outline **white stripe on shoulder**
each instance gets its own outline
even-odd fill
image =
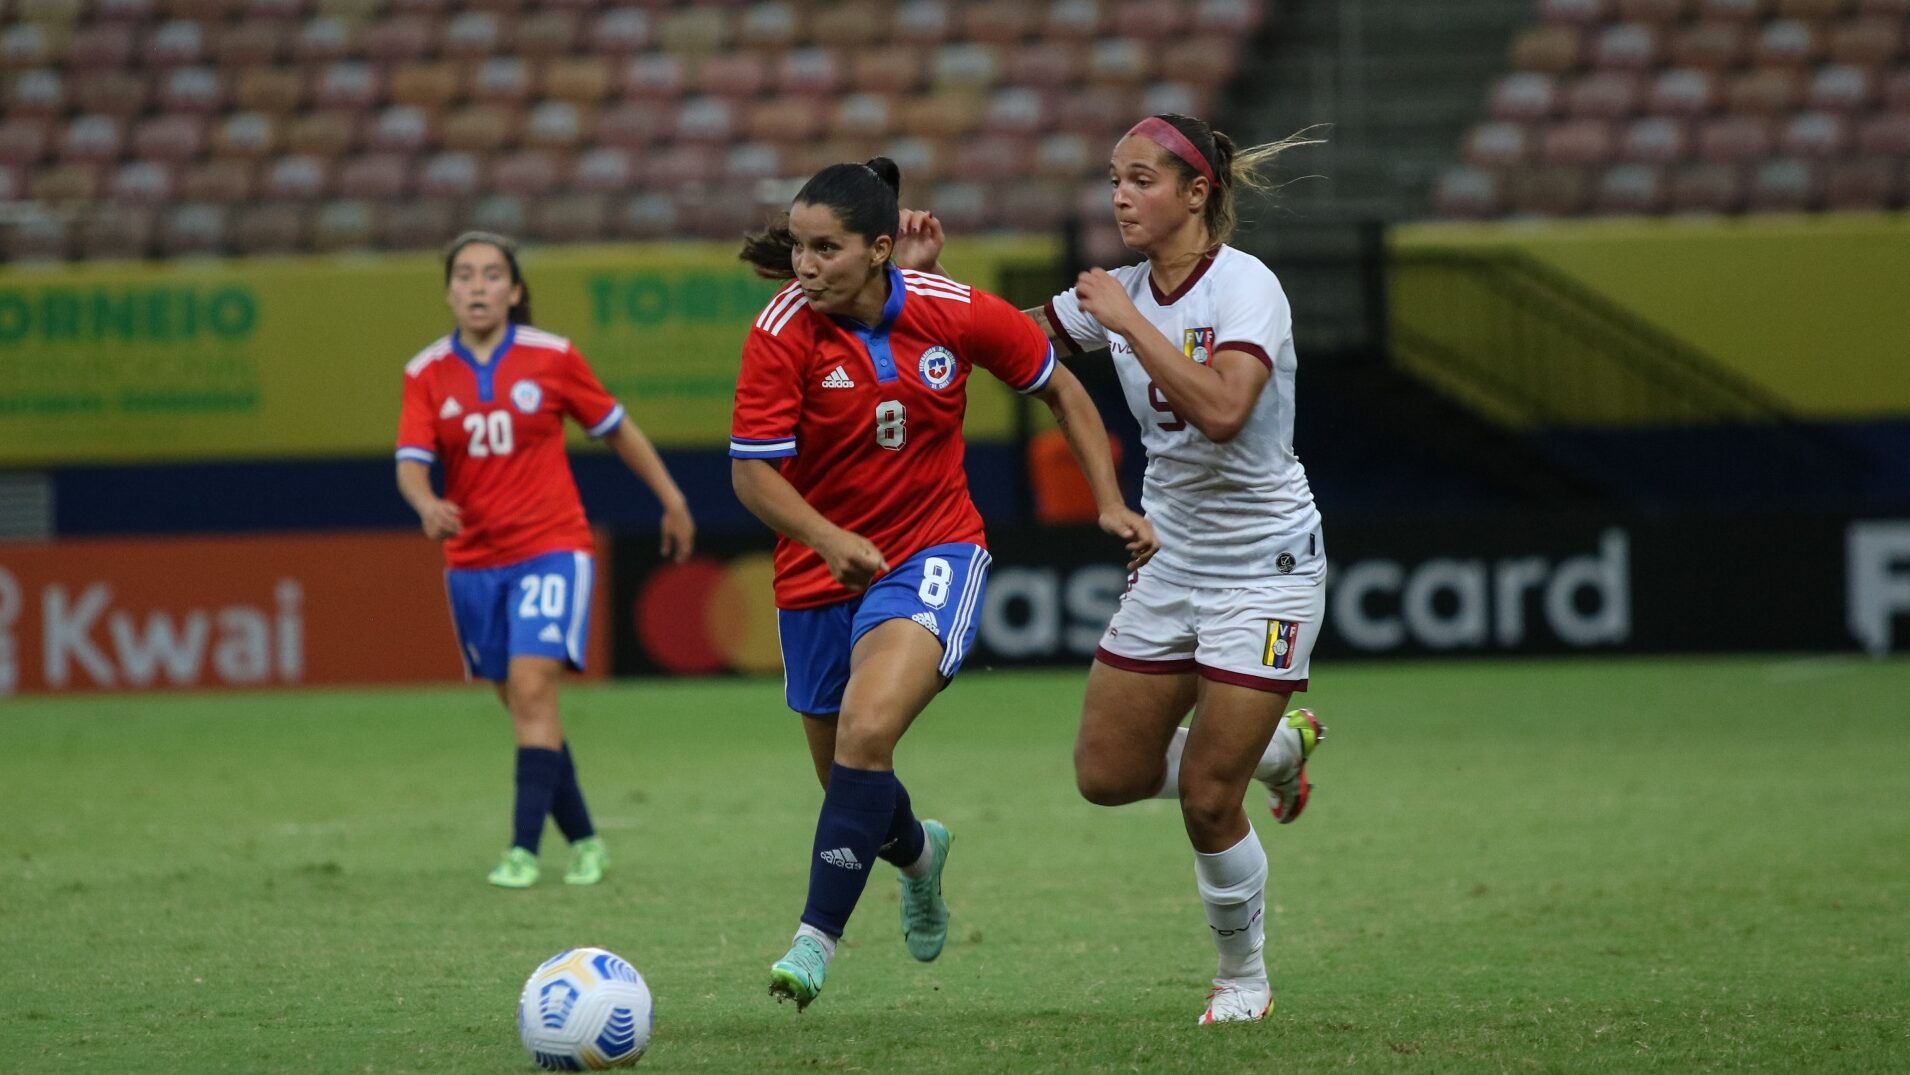
[[[907,284],[925,284],[940,285],[966,293],[972,290],[971,286],[941,275],[915,270],[904,269],[902,273]]]
[[[795,301],[786,305],[765,328],[769,335],[778,336],[780,332],[799,311],[808,305],[808,299],[798,291]]]
[[[516,330],[515,339],[528,345],[562,351],[570,348],[571,340],[534,327],[520,325]]]
[[[406,376],[417,376],[432,363],[443,358],[451,353],[450,338],[446,336],[438,339],[413,356],[405,365]]]
[[[773,296],[755,322],[755,326],[766,330],[779,314],[792,303],[803,298],[799,284],[793,281]]]

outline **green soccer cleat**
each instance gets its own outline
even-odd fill
[[[943,951],[948,931],[948,911],[942,895],[942,877],[952,838],[944,824],[931,818],[922,821],[926,842],[934,849],[934,862],[928,874],[919,880],[904,875],[899,879],[901,887],[901,925],[909,952],[918,961],[927,962],[935,960]]]
[[[1290,776],[1282,780],[1268,784],[1268,795],[1271,814],[1278,823],[1287,824],[1297,820],[1309,801],[1312,784],[1306,774],[1306,764],[1314,750],[1326,736],[1326,729],[1309,709],[1300,708],[1285,714],[1281,726],[1294,728],[1301,738],[1301,762]]]
[[[772,965],[769,991],[780,1003],[784,1000],[795,1000],[799,1013],[817,998],[822,990],[828,966],[829,958],[821,943],[812,936],[803,935],[796,938],[787,954]]]
[[[607,850],[600,839],[591,835],[572,844],[572,857],[570,865],[562,880],[568,885],[594,885],[602,880],[609,861]]]
[[[487,881],[494,886],[516,889],[529,888],[537,882],[540,871],[536,856],[524,848],[514,846],[505,852],[500,863],[488,876]]]

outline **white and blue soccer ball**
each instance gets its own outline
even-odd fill
[[[517,1020],[521,1039],[537,1066],[549,1070],[597,1070],[634,1065],[643,1056],[653,1032],[654,1018],[651,994],[641,975],[628,961],[602,948],[586,947],[564,951],[543,962],[527,980],[519,1000]]]

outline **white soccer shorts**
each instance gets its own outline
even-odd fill
[[[1228,588],[1195,588],[1165,581],[1144,566],[1131,581],[1097,649],[1096,659],[1115,668],[1149,674],[1193,673],[1214,681],[1279,692],[1307,690],[1311,652],[1324,619],[1325,591],[1322,578],[1284,578],[1251,586]]]

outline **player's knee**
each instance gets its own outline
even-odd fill
[[[1190,834],[1197,837],[1203,834],[1218,833],[1228,828],[1241,807],[1239,792],[1230,794],[1224,789],[1205,784],[1188,785],[1184,782],[1181,791],[1181,808],[1185,824]]]
[[[887,722],[873,719],[858,719],[845,710],[838,724],[835,746],[835,761],[850,768],[876,770],[892,768],[894,750],[898,736],[890,730]]]

